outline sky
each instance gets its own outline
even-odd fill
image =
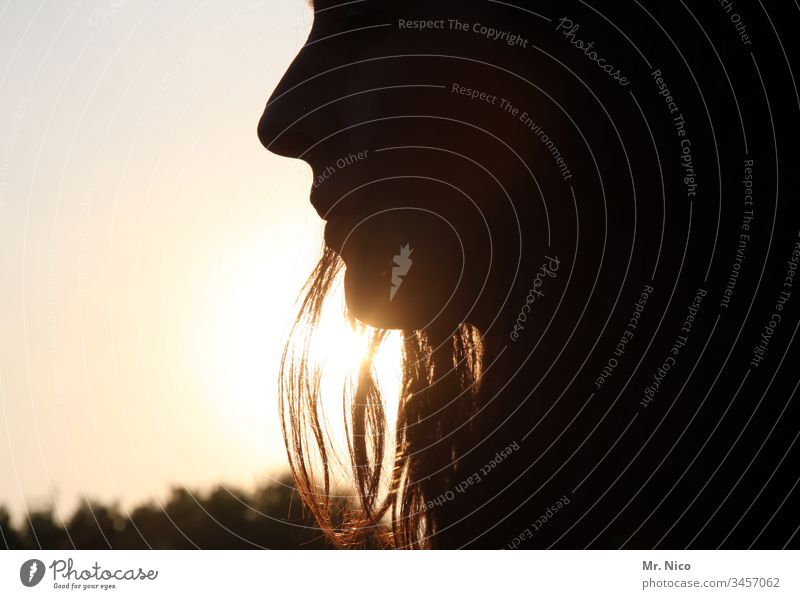
[[[287,468],[275,403],[275,372],[298,290],[319,255],[322,223],[307,201],[312,174],[306,164],[269,154],[256,138],[256,125],[269,95],[306,37],[313,18],[305,0],[198,2],[194,0],[106,0],[66,2],[10,0],[0,10],[0,346],[0,502],[16,512],[53,503],[65,515],[84,497],[128,505],[164,498],[170,484],[200,489],[217,483],[247,487],[278,475]]]

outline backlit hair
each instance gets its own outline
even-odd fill
[[[480,435],[479,401],[484,348],[477,328],[461,324],[454,333],[437,340],[428,331],[403,331],[402,382],[395,432],[392,472],[384,473],[384,459],[390,442],[384,402],[373,368],[374,357],[389,331],[365,327],[370,342],[356,381],[343,390],[349,471],[358,501],[347,508],[332,498],[332,467],[335,451],[324,428],[321,397],[321,369],[309,358],[326,299],[344,267],[340,257],[327,247],[304,287],[299,312],[280,362],[279,407],[284,439],[295,484],[323,532],[338,547],[432,548],[442,545],[446,529],[457,513],[455,506],[437,507],[432,500],[450,491],[465,469],[461,459]],[[388,475],[388,484],[382,484],[383,475]]]

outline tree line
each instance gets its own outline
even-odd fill
[[[201,494],[182,487],[173,487],[166,500],[160,504],[152,500],[125,511],[116,503],[108,505],[95,501],[84,501],[65,519],[60,518],[53,506],[28,510],[21,524],[15,524],[8,509],[0,505],[0,548],[17,549],[245,549],[321,549],[330,547],[303,509],[290,477],[262,484],[250,492],[219,485]]]

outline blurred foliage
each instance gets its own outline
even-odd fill
[[[197,493],[184,488],[173,488],[166,502],[160,505],[151,501],[124,512],[118,504],[106,505],[92,501],[84,502],[63,523],[52,507],[28,511],[22,525],[15,526],[7,509],[0,505],[0,548],[17,549],[193,549],[237,549],[258,548],[281,549],[321,549],[330,547],[303,509],[290,478],[261,485],[250,493],[220,485],[205,493]]]

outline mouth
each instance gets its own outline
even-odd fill
[[[324,219],[326,223],[324,230],[324,240],[326,246],[336,252],[345,260],[345,254],[353,253],[358,229],[372,219],[387,211],[380,208],[369,209],[353,205],[348,206],[339,206],[335,209],[330,211]]]
[[[324,241],[326,246],[340,255],[342,255],[343,248],[349,234],[352,229],[346,225],[342,219],[338,218],[331,218],[326,221],[324,229]]]
[[[330,216],[326,221],[324,232],[324,240],[326,246],[339,254],[342,258],[346,260],[346,255],[350,253],[354,249],[355,235],[356,230],[369,219],[370,213],[365,212],[357,214],[344,214],[340,213]]]

